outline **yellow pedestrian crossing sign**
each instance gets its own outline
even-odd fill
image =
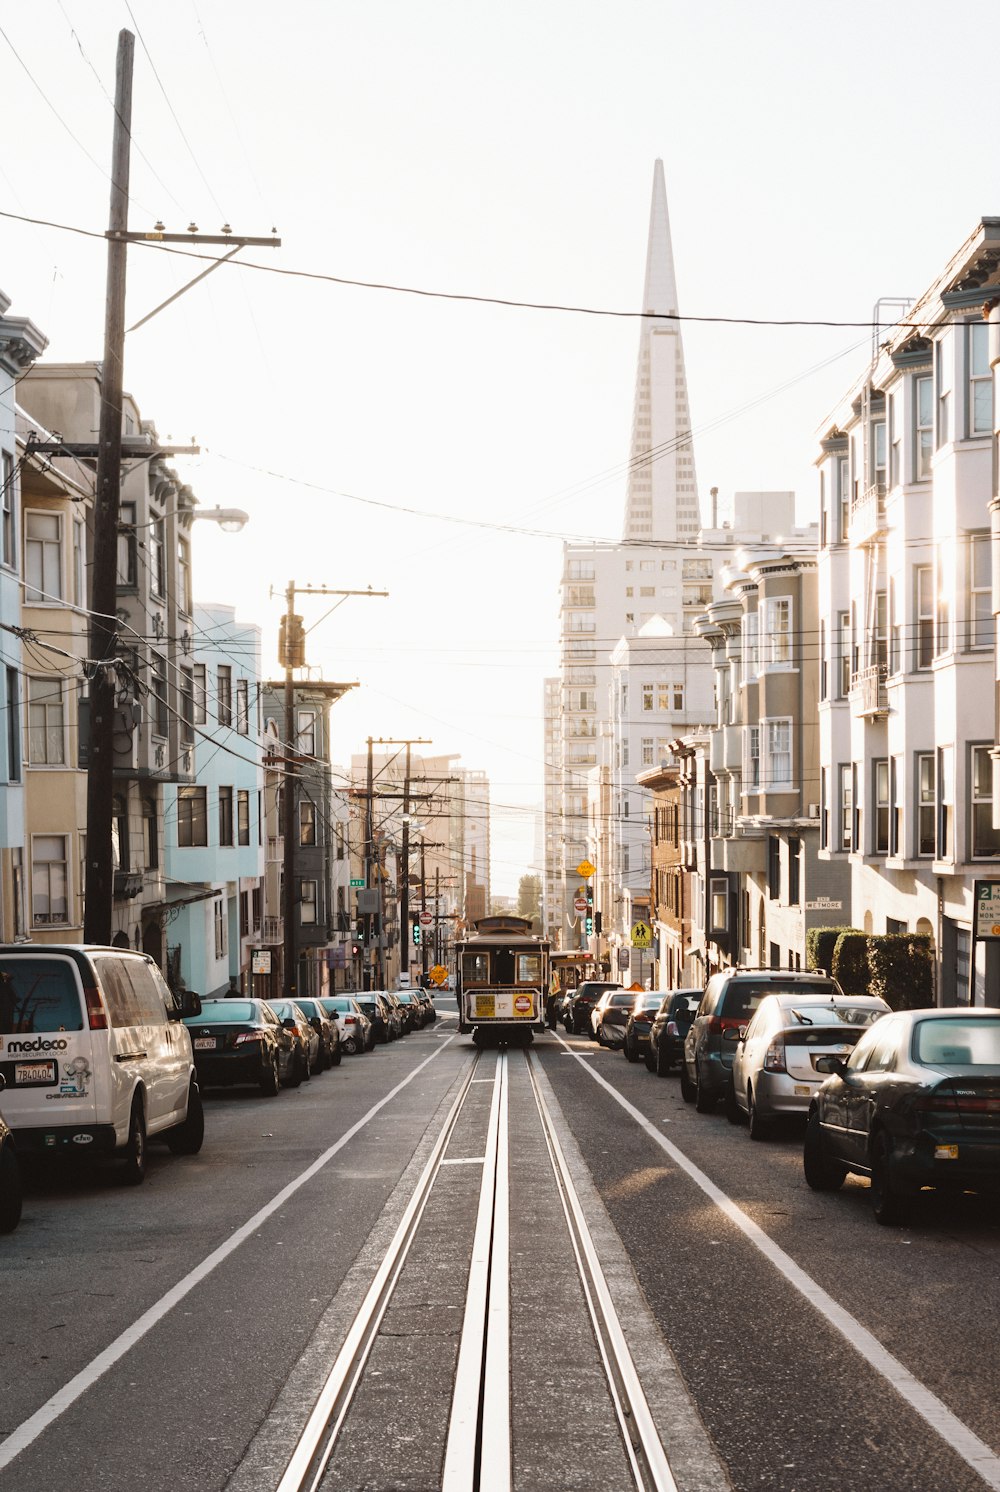
[[[647,951],[651,946],[652,940],[652,931],[649,924],[641,920],[632,925],[631,932],[631,943],[634,948]]]

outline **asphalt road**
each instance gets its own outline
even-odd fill
[[[202,1492],[273,1487],[271,1430],[280,1411],[291,1435],[331,1335],[344,1326],[379,1258],[395,1207],[474,1051],[448,1019],[270,1100],[245,1092],[208,1095],[206,1148],[193,1159],[154,1149],[145,1186],[127,1191],[106,1172],[83,1178],[56,1172],[31,1179],[21,1227],[0,1244],[0,1492],[58,1492],[83,1485],[118,1492]],[[676,1376],[678,1398],[662,1412],[671,1417],[682,1492],[726,1483],[741,1489],[964,1492],[990,1485],[968,1463],[975,1437],[1000,1456],[1000,1347],[995,1336],[1000,1282],[1000,1221],[980,1204],[923,1206],[906,1229],[879,1229],[869,1216],[865,1186],[850,1180],[841,1194],[817,1196],[804,1185],[797,1134],[756,1146],[720,1114],[701,1117],[681,1101],[676,1078],[660,1079],[587,1041],[536,1040],[531,1057],[552,1095],[600,1247],[612,1262],[622,1318],[647,1345],[657,1382]],[[524,1220],[512,1256],[514,1370],[522,1363],[514,1424],[524,1453],[517,1488],[587,1486],[588,1421],[595,1455],[612,1457],[575,1314],[575,1293],[533,1134],[522,1129],[518,1143],[526,1162],[512,1184],[515,1215]],[[449,1327],[415,1373],[392,1357],[379,1367],[381,1401],[354,1428],[358,1447],[335,1485],[389,1489],[405,1480],[362,1449],[391,1418],[403,1430],[440,1420],[448,1399]],[[395,1322],[460,1313],[463,1228],[476,1202],[459,1166],[415,1258]]]

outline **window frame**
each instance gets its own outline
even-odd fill
[[[65,562],[64,543],[65,527],[62,514],[49,509],[32,507],[23,509],[24,531],[24,604],[34,606],[60,606],[65,604],[65,585],[64,578]],[[29,532],[33,518],[55,523],[56,538],[40,537]],[[53,548],[55,552],[55,584],[51,584],[48,578]],[[31,579],[31,564],[34,556],[38,559],[38,584]]]

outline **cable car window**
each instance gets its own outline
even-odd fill
[[[536,953],[522,953],[517,956],[517,982],[537,984],[541,977],[541,956]]]
[[[462,975],[464,983],[486,983],[489,979],[489,954],[484,952],[465,952],[462,958]]]

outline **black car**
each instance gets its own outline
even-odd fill
[[[591,1034],[590,1018],[595,1005],[603,993],[610,990],[622,990],[621,981],[583,981],[572,994],[572,998],[568,1000],[564,1008],[563,1017],[565,1028],[571,1034]]]
[[[648,1053],[651,1025],[663,999],[662,992],[652,991],[636,995],[634,1004],[628,1015],[625,1027],[625,1035],[622,1050],[627,1061],[635,1062]]]
[[[803,1154],[805,1179],[814,1191],[838,1190],[849,1172],[870,1178],[872,1211],[877,1222],[888,1225],[904,1221],[917,1192],[925,1185],[957,1193],[968,1190],[1000,1195],[1000,1009],[946,1009],[899,1011],[882,1017],[862,1035],[847,1061],[829,1054],[816,1059],[816,1069],[829,1074],[810,1106]]]
[[[298,1080],[288,1085],[298,1087],[298,1081],[310,1080],[314,1073],[323,1071],[319,1064],[320,1036],[295,1000],[278,1000],[271,1003],[271,1007],[285,1029],[291,1034],[296,1052],[296,1070]]]
[[[404,1031],[409,1032],[421,1028],[425,1022],[423,1008],[415,992],[410,989],[401,989],[394,991],[395,998],[403,1008],[404,1020]]]
[[[282,1082],[296,1087],[302,1078],[296,1067],[295,1047],[291,1036],[267,1002],[258,999],[229,997],[202,1000],[200,1014],[184,1018],[190,1033],[196,1070],[202,1087],[248,1084],[256,1086],[267,1096],[275,1096]]]
[[[394,1035],[389,1008],[383,996],[377,991],[357,992],[353,997],[359,1007],[370,1023],[372,1039],[376,1043],[386,1044]]]
[[[0,1233],[12,1232],[17,1226],[22,1213],[22,1189],[20,1171],[12,1133],[0,1113]],[[5,1078],[0,1073],[0,1091],[5,1085]]]
[[[695,1017],[703,993],[700,988],[679,989],[665,996],[651,1026],[650,1039],[645,1055],[646,1066],[651,1070],[664,1077],[673,1067],[682,1064],[685,1039]]]
[[[320,1049],[319,1064],[316,1070],[321,1071],[340,1064],[342,1060],[339,1027],[337,1021],[333,1019],[323,1007],[319,999],[300,997],[295,1002],[302,1011],[320,1037]]]

